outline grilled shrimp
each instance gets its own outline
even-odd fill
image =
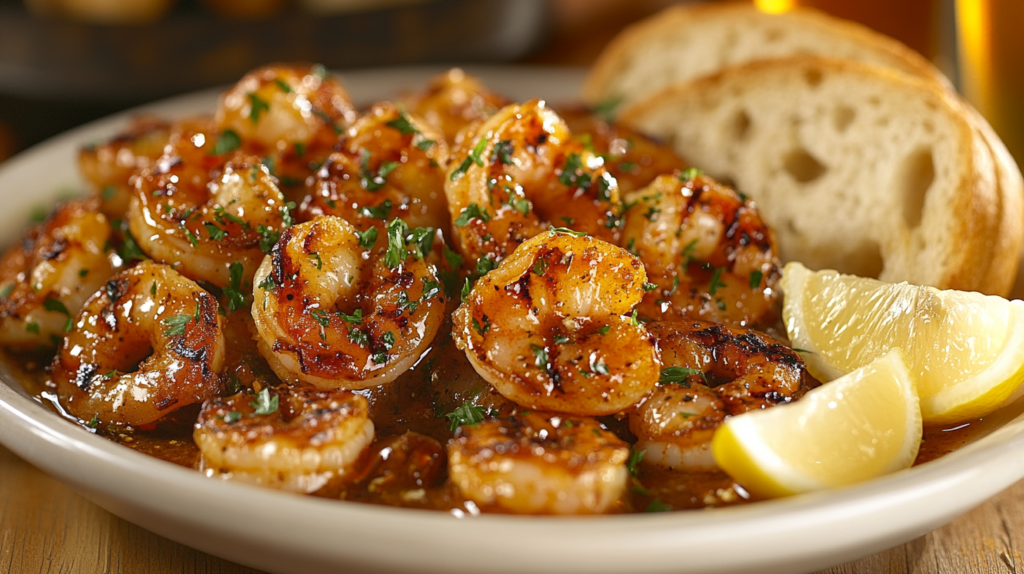
[[[460,142],[458,135],[462,129],[474,122],[485,120],[512,101],[489,90],[476,78],[458,68],[454,68],[433,78],[424,91],[404,99],[404,103],[411,112],[421,117],[429,124],[442,131],[445,139],[454,145]]]
[[[432,266],[421,258],[428,251],[401,220],[391,221],[386,237],[359,233],[340,217],[325,216],[287,229],[256,272],[252,314],[259,336],[257,343],[261,353],[281,379],[290,382],[302,381],[321,388],[364,388],[387,383],[409,368],[428,346],[444,319],[445,297]]]
[[[257,157],[236,152],[228,162],[226,156],[217,154],[211,124],[203,120],[184,124],[173,134],[164,154],[152,168],[141,173],[136,179],[128,219],[130,230],[141,248],[155,260],[170,264],[189,278],[207,281],[221,287],[229,286],[231,264],[242,264],[244,278],[249,279],[283,227],[289,208],[268,169]]]
[[[618,182],[620,194],[625,194],[647,186],[659,175],[686,168],[686,162],[675,154],[671,148],[623,125],[612,123],[584,107],[560,107],[557,111],[567,124],[572,133],[595,153],[603,157],[608,171]]]
[[[79,419],[95,423],[137,426],[149,424],[178,409],[216,396],[222,389],[218,375],[224,362],[225,344],[216,298],[166,265],[146,261],[116,275],[87,301],[55,357],[50,371],[62,406]]]
[[[414,116],[400,110],[392,103],[378,103],[347,130],[337,152],[328,157],[317,173],[312,193],[302,202],[298,217],[307,220],[323,214],[341,216],[361,231],[375,225],[383,232],[385,220],[398,217],[412,227],[432,227],[436,229],[447,229],[449,220],[444,189],[444,179],[448,161],[448,148],[441,133]]]
[[[140,116],[132,121],[125,131],[108,141],[85,147],[79,151],[78,160],[79,170],[95,195],[101,198],[103,212],[111,218],[122,218],[128,209],[132,187],[132,178],[138,171],[152,166],[157,158],[161,156],[171,134],[171,123],[150,116]]]
[[[302,150],[333,145],[339,133],[355,119],[356,114],[348,94],[336,80],[327,76],[326,71],[322,66],[276,64],[257,69],[247,74],[229,90],[222,94],[216,112],[216,126],[222,132],[230,130],[257,154],[284,153],[298,145]]]
[[[642,298],[646,275],[640,262],[622,249],[593,238],[552,230],[525,242],[498,267],[477,281],[465,301],[453,315],[453,333],[457,346],[464,351],[478,373],[507,398],[527,408],[587,416],[614,414],[636,403],[654,387],[661,366],[653,339],[643,326],[628,315]]]
[[[629,416],[630,429],[638,439],[635,449],[646,451],[644,462],[671,468],[699,471],[718,469],[709,451],[713,432],[727,417],[796,400],[818,383],[807,373],[802,360],[795,351],[754,331],[695,321],[651,322],[646,326],[657,339],[665,368],[654,392],[642,401]]]
[[[525,104],[507,106],[468,132],[461,146],[452,152],[445,187],[453,223],[453,240],[464,255],[474,262],[486,257],[494,263],[510,255],[518,245],[548,228],[549,224],[568,227],[614,243],[618,240],[620,203],[617,184],[603,166],[603,160],[572,137],[565,123],[541,101],[534,100]]]
[[[659,176],[651,185],[626,197],[627,210],[624,217],[623,245],[642,260],[652,281],[658,287],[646,294],[640,306],[641,315],[654,319],[663,318],[698,319],[741,326],[756,325],[769,311],[778,294],[775,286],[780,276],[776,246],[771,231],[761,218],[756,206],[732,190],[691,169],[671,175]]]
[[[21,347],[51,346],[58,344],[87,298],[100,288],[113,273],[112,261],[105,247],[112,233],[107,219],[99,210],[100,200],[93,199],[70,201],[60,206],[42,223],[32,228],[0,258],[0,345]]]
[[[374,438],[374,426],[368,415],[368,405],[363,397],[343,390],[289,389],[283,386],[273,391],[264,387],[259,394],[240,392],[230,397],[213,399],[204,404],[195,426],[193,437],[202,454],[200,469],[211,476],[257,484],[293,492],[308,493],[316,491],[332,479],[345,477]]]
[[[474,426],[462,425],[448,444],[449,477],[463,495],[484,508],[520,514],[600,514],[612,509],[624,492],[628,474],[626,466],[630,447],[594,419],[570,417],[548,413],[530,412],[503,419],[486,421]]]

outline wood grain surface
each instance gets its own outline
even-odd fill
[[[115,517],[82,497],[66,486],[35,468],[4,448],[0,446],[0,573],[15,574],[47,573],[67,574],[252,574],[260,571],[232,563],[176,543]],[[896,548],[824,571],[820,574],[1017,574],[1019,564],[1024,567],[1024,481],[1015,485],[976,509],[942,528]]]

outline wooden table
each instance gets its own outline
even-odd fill
[[[108,513],[0,446],[0,573],[144,574],[248,574],[261,572],[198,551],[158,536]],[[1019,564],[1024,568],[1024,484],[1023,480],[976,509],[942,528],[896,548],[824,571],[819,574],[1017,574]]]

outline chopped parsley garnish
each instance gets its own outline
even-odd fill
[[[472,289],[473,284],[468,277],[467,277],[461,291],[461,302],[467,302]]]
[[[417,130],[408,119],[404,112],[400,112],[400,116],[397,118],[386,123],[387,126],[397,130],[404,135],[420,133],[418,129]]]
[[[359,245],[365,249],[371,249],[378,239],[378,231],[376,227],[370,227],[365,231],[356,233],[359,237]]]
[[[369,344],[369,339],[367,334],[359,329],[354,328],[349,330],[348,334],[348,338],[354,343],[360,347],[365,347]]]
[[[753,289],[759,287],[761,283],[763,278],[763,273],[759,269],[750,273],[749,280],[750,287]]]
[[[387,233],[388,245],[384,261],[388,268],[393,269],[405,261],[407,254],[405,247],[405,236],[408,231],[408,227],[402,219],[394,219],[387,225]]]
[[[525,198],[521,198],[517,196],[512,196],[509,200],[509,204],[515,209],[524,215],[528,214],[532,206],[531,202]]]
[[[548,267],[548,263],[546,259],[541,258],[536,260],[533,266],[532,270],[536,275],[543,276],[546,271]]]
[[[454,270],[460,269],[463,261],[462,256],[457,253],[445,245],[443,248],[443,255],[448,265]]]
[[[243,265],[239,262],[232,262],[229,268],[229,286],[224,288],[223,291],[228,303],[228,310],[233,311],[247,307],[247,295],[242,289],[242,277],[244,270]]]
[[[616,110],[623,100],[621,97],[616,97],[604,101],[596,105],[593,111],[593,113],[608,123],[614,120]]]
[[[323,265],[323,261],[318,252],[313,252],[308,254],[308,258],[309,258],[311,262],[315,262],[316,268],[321,271]]]
[[[431,251],[436,234],[436,230],[431,227],[419,227],[412,230],[409,237],[409,241],[413,248],[417,259],[421,260]]]
[[[283,227],[290,227],[294,225],[294,219],[291,213],[291,209],[295,209],[296,203],[288,201],[281,208],[282,223]]]
[[[558,334],[554,336],[554,342],[557,344],[563,344],[569,342],[570,338],[568,336],[560,334]]]
[[[586,232],[579,231],[575,231],[571,229],[563,227],[553,227],[548,230],[552,233],[562,233],[570,235],[577,237],[583,237],[588,236]]]
[[[280,238],[280,232],[271,228],[258,224],[257,229],[259,236],[259,242],[260,248],[263,253],[269,253]]]
[[[610,191],[613,180],[609,173],[602,173],[598,178],[597,195],[599,200],[604,201],[611,201],[611,195]]]
[[[276,289],[277,285],[272,274],[268,274],[264,280],[259,283],[258,287],[265,291],[272,291]]]
[[[480,275],[484,275],[498,266],[489,256],[485,255],[477,260],[476,272]]]
[[[363,318],[363,314],[362,309],[357,309],[350,315],[346,314],[340,311],[336,313],[341,319],[347,323],[355,325],[361,325]]]
[[[721,279],[721,275],[724,269],[720,267],[716,267],[712,275],[708,288],[708,293],[711,295],[715,295],[720,288],[725,287],[725,283]]]
[[[504,165],[512,165],[513,161],[511,155],[514,149],[513,142],[509,140],[500,140],[495,146],[492,153],[492,163],[495,161],[499,161]]]
[[[488,316],[484,315],[482,325],[475,317],[472,319],[472,323],[475,330],[481,335],[485,334],[490,330],[491,326]]]
[[[293,91],[290,87],[285,81],[280,78],[275,78],[274,81],[277,86],[285,93],[290,93]]]
[[[269,104],[258,96],[255,92],[250,92],[246,94],[250,102],[251,106],[249,117],[250,121],[254,124],[258,123],[262,113],[269,111]]]
[[[32,209],[30,216],[30,221],[37,224],[45,221],[48,215],[48,212],[46,208],[42,206],[37,206]]]
[[[476,218],[480,219],[485,222],[490,221],[491,217],[486,211],[481,209],[478,204],[472,203],[463,209],[459,216],[455,221],[455,227],[461,227],[467,225],[471,219]]]
[[[242,418],[242,414],[238,411],[231,411],[224,415],[223,419],[225,423],[230,424],[236,422]]]
[[[649,292],[654,290],[658,287],[655,283],[645,282],[642,286],[644,292]]]
[[[180,226],[184,233],[191,246],[194,248],[197,247],[198,239],[192,231],[182,222],[181,226]]]
[[[66,307],[64,303],[56,299],[48,298],[43,303],[44,308],[48,311],[60,313],[66,316],[65,327],[65,332],[70,332],[73,326],[73,319],[69,311]]]
[[[98,414],[94,414],[94,415],[91,420],[87,423],[87,426],[92,429],[96,429],[98,427],[99,423]]]
[[[101,198],[108,201],[114,198],[117,189],[113,186],[107,186],[102,190],[101,194]]]
[[[689,376],[699,376],[706,381],[706,377],[703,371],[695,368],[679,367],[667,367],[661,371],[658,384],[679,384],[687,382]]]
[[[360,214],[365,217],[381,220],[385,220],[390,213],[392,206],[390,199],[385,199],[382,203],[376,206],[365,206],[360,209]]]
[[[269,415],[277,412],[279,405],[279,399],[277,395],[271,395],[269,388],[265,387],[256,396],[254,400],[249,403],[254,410],[253,414],[258,416],[263,415]]]
[[[636,451],[631,449],[630,455],[627,464],[627,470],[631,476],[636,477],[637,473],[637,468],[644,458],[646,453],[645,450]]]
[[[557,179],[564,185],[569,186],[580,186],[584,175],[577,172],[582,170],[583,166],[580,155],[575,153],[569,155]]]
[[[360,177],[361,186],[368,191],[377,191],[383,188],[385,184],[387,176],[399,166],[398,162],[392,161],[388,161],[382,162],[376,172],[369,169],[370,152],[366,149],[362,149],[362,159]]]
[[[445,415],[450,424],[450,430],[453,432],[463,425],[470,426],[475,426],[484,420],[484,410],[480,407],[476,406],[469,402],[466,402],[452,412]]]
[[[423,289],[420,301],[426,301],[435,297],[441,293],[441,285],[436,281],[428,279],[423,281]]]
[[[0,289],[0,298],[7,298],[12,292],[16,284],[12,283]]]
[[[610,325],[606,325],[599,329],[598,333],[603,336],[607,334],[610,330],[611,326]]]
[[[184,334],[185,327],[193,318],[193,316],[189,314],[179,314],[163,320],[163,324],[168,326],[163,335],[170,337]]]
[[[329,326],[329,316],[327,312],[322,309],[312,309],[310,312],[311,316],[323,327]]]
[[[223,240],[225,234],[224,230],[223,230],[214,224],[210,223],[205,223],[203,224],[207,231],[211,239],[215,241],[219,241]]]
[[[239,148],[241,144],[240,136],[234,131],[230,129],[227,129],[220,133],[212,151],[211,150],[211,155],[222,155]]]
[[[452,173],[450,177],[450,181],[455,181],[462,177],[473,163],[481,167],[484,165],[482,154],[486,146],[486,138],[481,137],[476,145],[465,160],[464,159]]]
[[[118,252],[119,257],[126,263],[135,260],[143,260],[147,258],[145,254],[141,249],[136,241],[130,231],[125,231],[124,240],[121,247]]]
[[[546,370],[550,370],[549,357],[546,348],[533,344],[530,345],[533,354],[535,357],[535,363],[537,367]]]
[[[672,507],[660,501],[660,500],[656,498],[651,501],[649,505],[645,508],[645,512],[662,512],[671,511]]]
[[[693,257],[693,253],[695,249],[699,239],[693,239],[685,246],[681,254],[683,261],[683,266],[688,265],[692,261]]]
[[[697,168],[691,167],[682,171],[679,176],[679,180],[683,182],[691,181],[695,179],[699,176],[703,174],[702,170]]]
[[[436,143],[436,140],[423,140],[416,144],[416,147],[423,151],[426,151]]]
[[[31,322],[26,325],[26,331],[30,333],[36,334],[40,334],[40,328],[37,322]]]

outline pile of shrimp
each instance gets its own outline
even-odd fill
[[[221,96],[213,114],[179,119],[139,118],[115,138],[81,149],[78,162],[92,195],[61,204],[0,259],[0,345],[50,356],[49,383],[61,412],[100,434],[151,433],[186,422],[198,451],[195,467],[209,476],[294,492],[469,513],[586,514],[671,509],[650,487],[647,477],[722,476],[708,448],[716,428],[730,416],[796,400],[815,384],[795,351],[766,334],[778,320],[779,263],[774,238],[753,201],[693,168],[662,144],[582,108],[554,108],[541,99],[515,103],[457,69],[437,77],[423,91],[358,110],[341,84],[317,65],[274,65],[252,71]],[[705,504],[724,504],[747,495],[727,480]]]

